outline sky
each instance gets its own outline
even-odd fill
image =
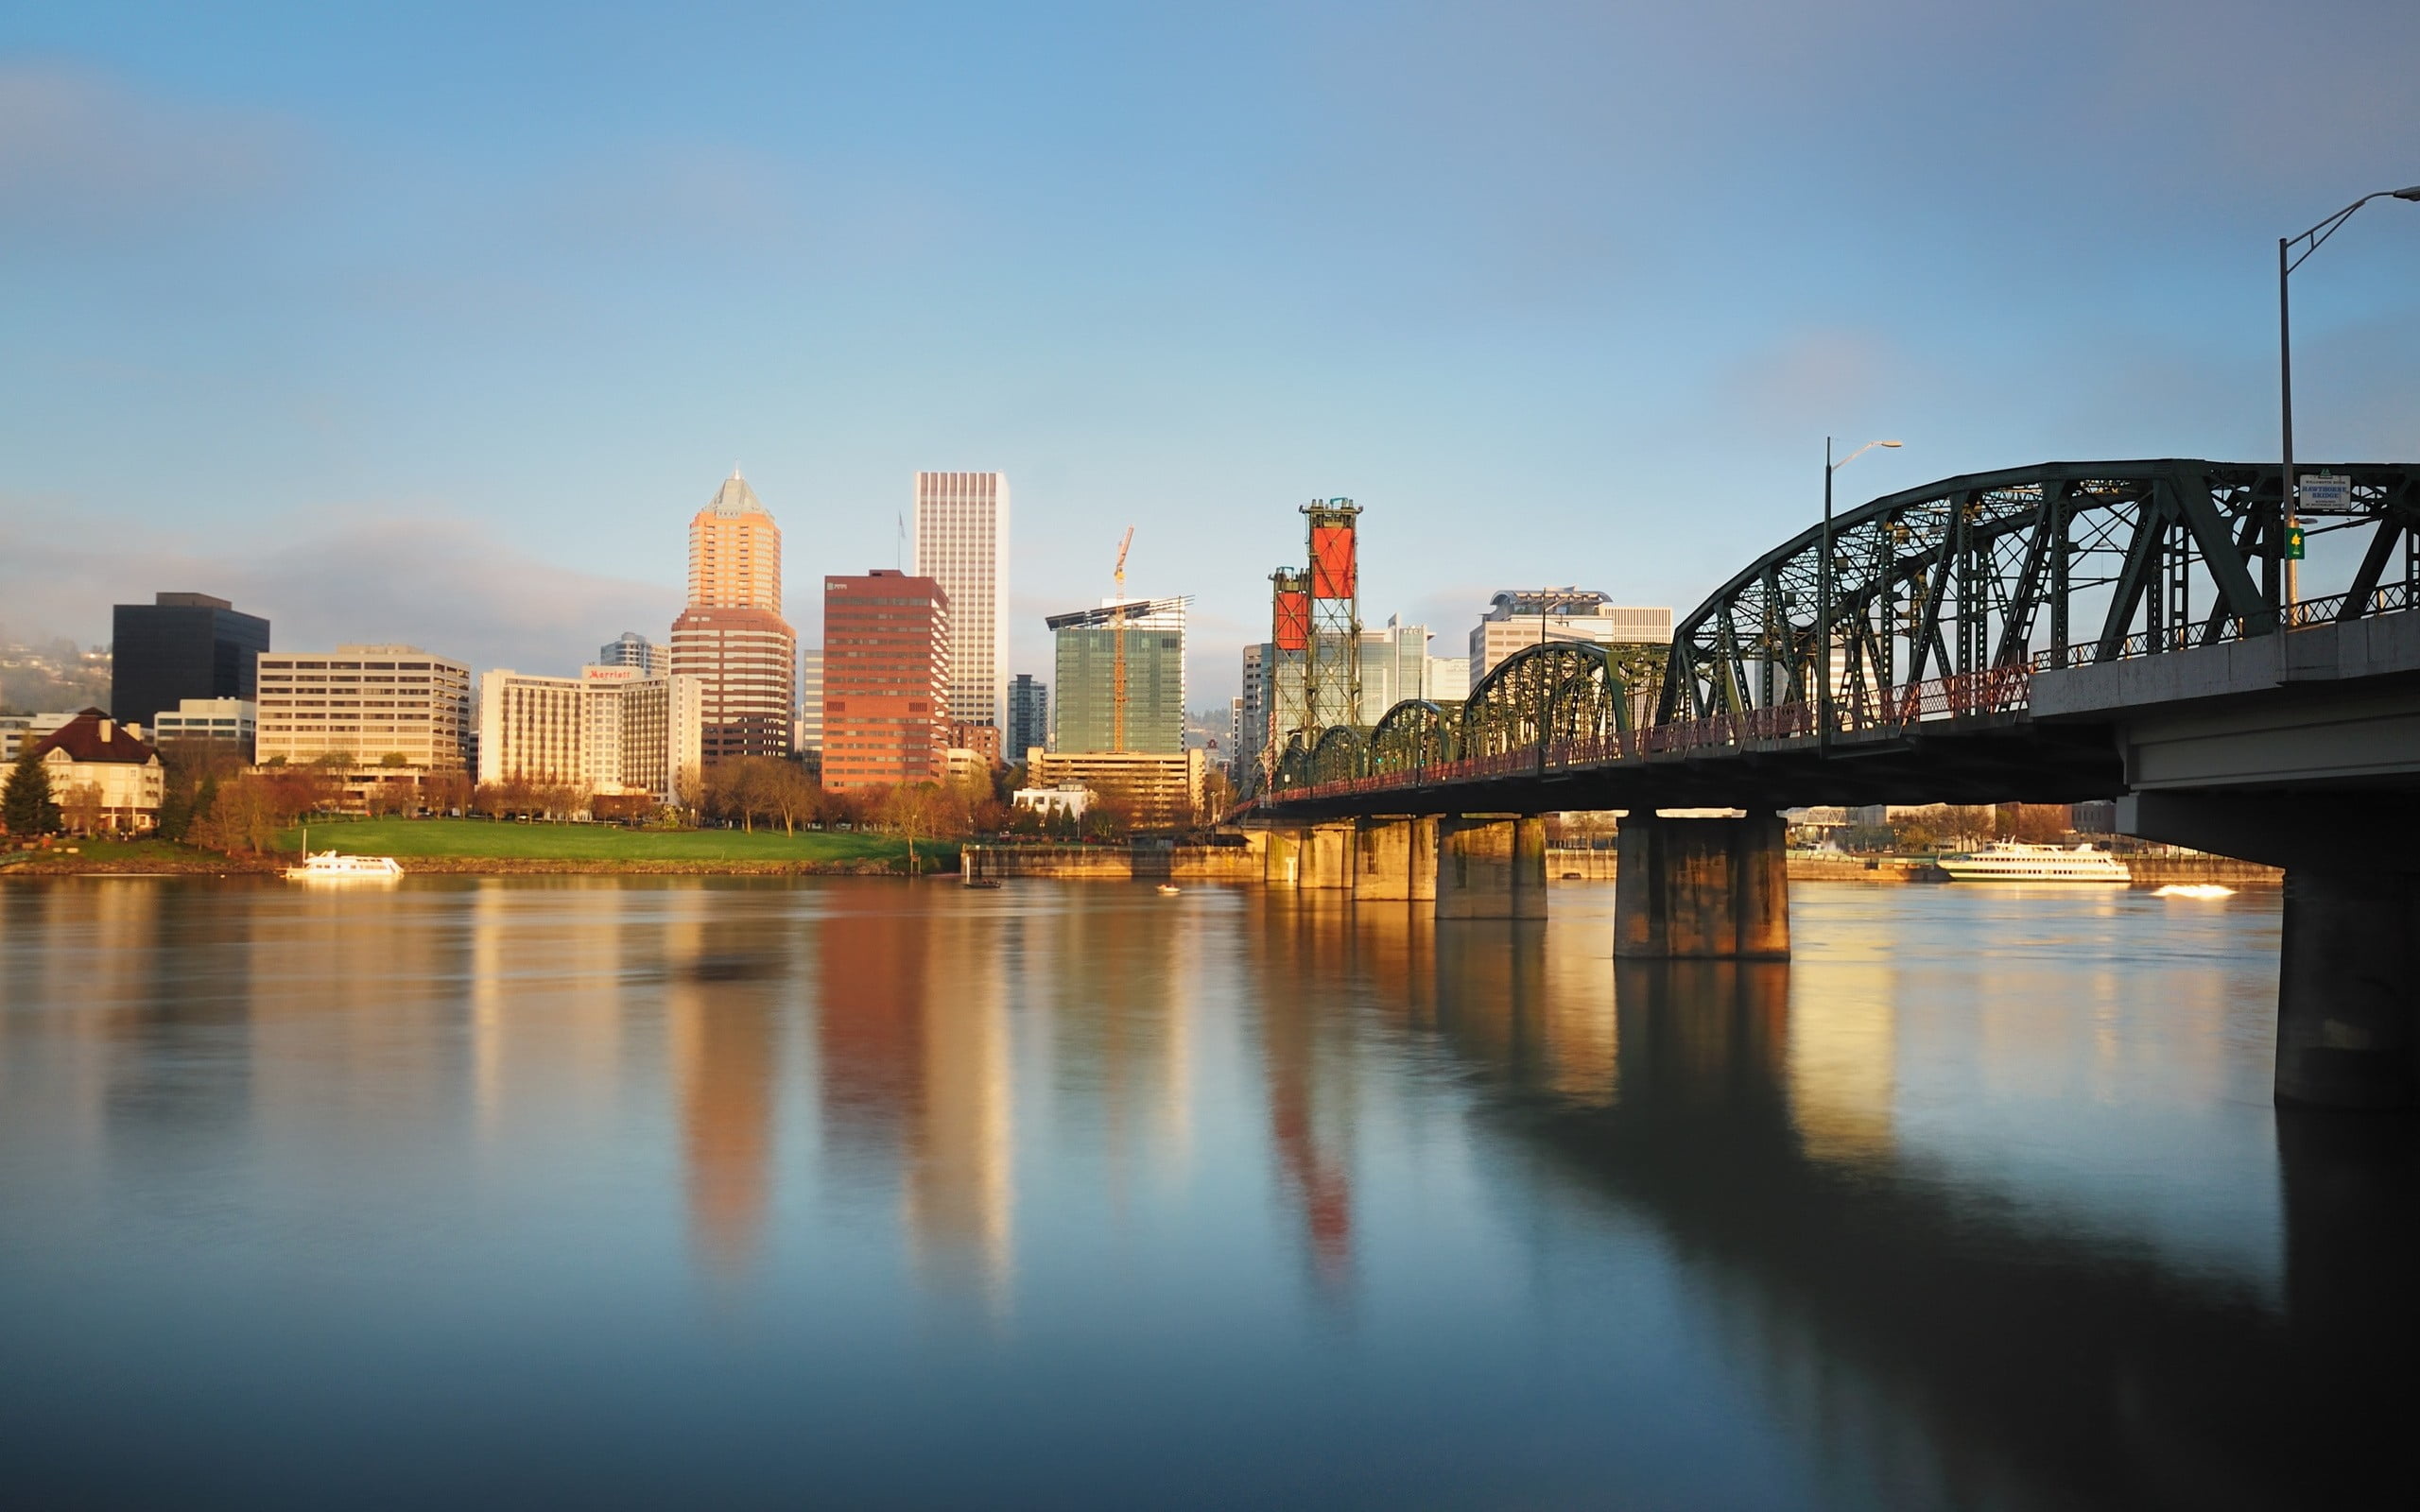
[[[681,601],[687,520],[736,463],[785,530],[788,617],[814,643],[821,574],[892,566],[914,470],[1001,470],[1013,490],[1011,670],[1049,675],[1046,614],[1103,597],[1122,530],[1135,526],[1129,591],[1195,595],[1191,701],[1222,706],[1268,617],[1268,573],[1303,558],[1303,501],[1347,495],[1362,505],[1364,620],[1402,613],[1455,655],[1494,591],[1564,583],[1684,610],[1820,511],[1824,438],[1904,439],[1840,473],[1842,505],[1958,473],[2053,459],[2276,455],[2276,244],[2366,192],[2420,182],[2420,7],[2404,0],[2055,0],[1996,7],[1902,0],[1428,4],[515,5],[21,6],[0,32],[0,638],[107,641],[110,605],[170,589],[217,593],[272,619],[280,647],[406,639],[482,667],[566,672],[624,628],[661,637]],[[2369,206],[2293,278],[2297,455],[2315,461],[2420,459],[2420,204]]]

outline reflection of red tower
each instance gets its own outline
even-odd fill
[[[1302,1207],[1314,1261],[1323,1280],[1340,1281],[1351,1259],[1351,1193],[1349,1177],[1341,1163],[1321,1147],[1313,1108],[1312,1050],[1308,1026],[1296,1012],[1285,1011],[1283,1018],[1270,1023],[1266,1043],[1272,1135],[1287,1179]]]

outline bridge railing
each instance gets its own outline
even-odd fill
[[[1627,763],[1815,740],[1818,708],[1809,703],[1791,703],[1580,739],[1568,739],[1430,764],[1403,770],[1287,786],[1266,796],[1271,802],[1325,799],[1403,789],[1572,772]],[[1847,690],[1834,701],[1835,736],[1870,736],[1930,721],[2023,711],[2030,704],[2031,667],[2016,665],[1874,691]]]

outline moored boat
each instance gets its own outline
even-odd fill
[[[2087,843],[2069,848],[2001,840],[1975,851],[1940,857],[1935,864],[1953,881],[2088,883],[2124,885],[2133,881],[2129,868],[2115,856]]]
[[[317,853],[306,852],[302,864],[285,868],[284,875],[288,881],[381,881],[397,879],[404,874],[404,869],[393,857],[351,855],[330,850]]]

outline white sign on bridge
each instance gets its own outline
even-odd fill
[[[2349,476],[2339,474],[2305,474],[2300,478],[2299,506],[2304,512],[2349,512],[2352,508],[2352,481]]]

